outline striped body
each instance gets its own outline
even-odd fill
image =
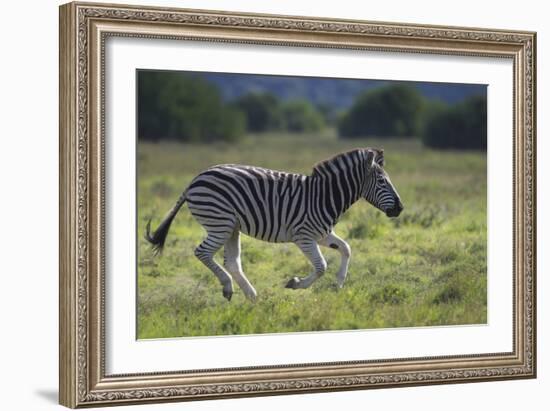
[[[326,270],[326,263],[319,249],[319,245],[335,248],[342,253],[342,261],[338,276],[338,282],[341,287],[346,276],[350,253],[349,246],[332,231],[343,213],[354,203],[362,197],[391,217],[397,217],[403,208],[398,195],[383,168],[384,164],[383,151],[374,149],[356,149],[333,157],[316,165],[309,176],[250,166],[229,164],[214,166],[197,175],[153,235],[149,234],[148,224],[146,238],[158,249],[162,248],[171,222],[185,201],[191,213],[207,232],[206,239],[195,249],[195,255],[216,274],[223,286],[223,295],[230,300],[232,293],[231,278],[235,279],[249,298],[254,300],[257,294],[244,275],[241,268],[239,232],[257,239],[270,242],[294,242],[310,260],[314,269],[310,275],[302,279],[295,277],[287,283],[287,288],[306,288]],[[224,245],[224,267],[218,264],[212,257]]]
[[[346,186],[346,179],[335,185],[326,178],[287,173],[256,167],[237,165],[220,165],[211,168],[198,175],[189,186],[186,195],[189,208],[194,217],[205,227],[219,228],[223,225],[232,225],[236,222],[241,232],[257,239],[270,242],[293,242],[302,237],[322,238],[330,232],[340,216],[349,206],[359,198],[359,187],[354,187],[354,193],[345,197],[345,201],[339,201],[339,197],[335,192],[343,189],[346,193],[351,187]],[[332,180],[336,181],[338,177],[334,175]]]

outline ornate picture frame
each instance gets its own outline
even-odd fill
[[[60,403],[70,408],[136,403],[284,394],[527,378],[536,378],[536,33],[530,32],[323,19],[299,17],[84,3],[77,2],[60,6]],[[212,42],[398,52],[461,56],[495,57],[512,60],[513,64],[513,198],[513,351],[484,354],[278,365],[196,370],[108,375],[105,370],[105,207],[109,206],[105,201],[105,41],[112,37],[185,40]]]

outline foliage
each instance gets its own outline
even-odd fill
[[[486,150],[487,144],[487,100],[485,96],[472,96],[460,103],[453,105],[438,104],[432,103],[427,109],[422,132],[422,140],[426,146],[436,148],[477,149]]]
[[[336,127],[337,122],[339,113],[342,111],[335,106],[327,103],[317,103],[316,107],[319,113],[322,117],[325,124],[331,127]]]
[[[345,110],[351,106],[358,95],[368,90],[382,86],[389,83],[389,81],[379,80],[315,77],[266,75],[256,74],[222,73],[201,73],[202,77],[219,86],[226,100],[234,100],[252,91],[256,93],[271,93],[283,101],[287,101],[295,99],[306,99],[316,106],[320,107],[326,105],[337,111]],[[450,104],[460,101],[469,96],[483,93],[486,86],[477,84],[442,83],[426,82],[408,82],[412,85],[427,99],[438,99]]]
[[[485,150],[487,143],[487,103],[485,95],[473,95],[459,103],[452,105],[423,97],[420,90],[425,86],[395,82],[368,88],[357,96],[351,107],[346,111],[329,102],[330,98],[325,95],[323,101],[311,100],[295,97],[280,97],[275,93],[253,91],[230,100],[224,99],[219,84],[206,76],[170,71],[145,71],[138,71],[138,135],[141,140],[159,141],[168,139],[185,142],[237,141],[247,133],[265,133],[279,131],[291,133],[315,133],[336,125],[339,137],[356,139],[373,136],[386,138],[420,138],[426,146],[434,148],[478,149]],[[298,91],[304,79],[270,78],[274,85],[291,82]],[[351,83],[332,81],[328,83],[334,89],[362,84],[355,81]],[[250,90],[259,78],[250,76],[241,78],[242,88],[246,78],[250,80]],[[326,84],[308,79],[309,84]],[[452,90],[450,86],[440,90]]]
[[[370,90],[358,96],[351,108],[341,118],[338,125],[339,136],[346,138],[356,138],[369,136],[386,137],[411,137],[417,134],[420,116],[423,104],[423,98],[415,88],[405,84],[396,83]]]
[[[328,263],[327,273],[307,290],[290,290],[283,287],[290,277],[307,275],[310,265],[295,245],[265,243],[242,235],[242,260],[245,273],[258,291],[258,302],[250,303],[237,286],[231,303],[223,298],[218,279],[194,257],[193,252],[204,236],[204,231],[184,206],[174,221],[162,256],[155,258],[143,237],[146,221],[152,217],[154,227],[196,174],[214,164],[233,162],[309,174],[314,163],[335,153],[360,146],[380,146],[380,140],[341,140],[325,134],[321,141],[313,140],[309,136],[267,133],[260,140],[250,136],[235,144],[220,142],[210,144],[140,143],[138,147],[138,337],[142,338],[357,329],[468,324],[481,324],[487,322],[487,291],[486,156],[483,152],[435,151],[424,147],[416,140],[394,140],[384,142],[387,169],[402,198],[405,208],[399,219],[390,219],[363,201],[359,201],[342,218],[335,231],[351,245],[352,255],[348,278],[343,289],[337,289],[335,279],[340,257],[336,250],[322,248]]]
[[[138,132],[141,139],[156,141],[167,138],[182,141],[213,141],[218,140],[235,141],[244,134],[245,120],[243,113],[231,106],[224,103],[216,86],[212,85],[202,78],[179,72],[138,71]]]
[[[282,106],[282,111],[284,120],[285,128],[288,132],[294,133],[315,132],[321,130],[325,125],[323,117],[321,114],[312,104],[305,100],[295,100],[284,103]]]
[[[234,104],[246,114],[247,130],[251,132],[263,132],[271,130],[280,130],[283,126],[283,119],[278,98],[272,94],[266,93],[249,93],[237,99]]]
[[[261,132],[285,130],[292,133],[301,132],[312,132],[321,130],[325,125],[323,116],[318,109],[306,100],[292,100],[281,102],[275,95],[267,93],[249,93],[237,99],[234,104],[246,114],[248,131],[256,133]]]

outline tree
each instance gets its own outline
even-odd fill
[[[244,134],[245,119],[244,114],[234,107],[224,103],[216,86],[212,85],[202,78],[179,72],[142,71],[138,72],[138,132],[140,138],[156,141],[162,139],[173,139],[183,141],[202,141],[223,140],[234,141]]]
[[[269,93],[249,93],[238,98],[233,104],[246,114],[246,119],[247,129],[252,132],[262,132],[281,129],[283,125],[283,119],[281,114],[280,105],[277,97]]]
[[[324,127],[325,123],[322,115],[312,104],[305,100],[293,100],[285,103],[282,107],[282,111],[285,124],[285,128],[287,131],[296,133],[301,132],[313,132],[318,131]]]
[[[338,108],[333,105],[326,103],[322,102],[315,105],[316,108],[323,118],[325,125],[335,126],[338,116]]]
[[[431,105],[428,107],[423,126],[422,139],[425,145],[430,147],[437,148],[476,149],[486,150],[487,144],[487,101],[486,96],[473,96],[460,103],[450,106],[442,104],[437,105]]]
[[[340,137],[349,138],[354,138],[367,136],[390,137],[412,137],[418,133],[419,125],[419,118],[424,102],[423,98],[415,88],[404,84],[394,84],[367,91],[359,95],[348,112],[341,117],[338,123],[338,132]]]

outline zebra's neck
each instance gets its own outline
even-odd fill
[[[326,226],[334,226],[342,215],[357,201],[361,198],[361,194],[364,186],[364,177],[356,168],[347,166],[344,162],[340,164],[336,162],[333,164],[326,164],[313,175],[310,179],[310,194],[312,202],[318,208],[313,210],[313,213],[319,217],[319,222]]]

